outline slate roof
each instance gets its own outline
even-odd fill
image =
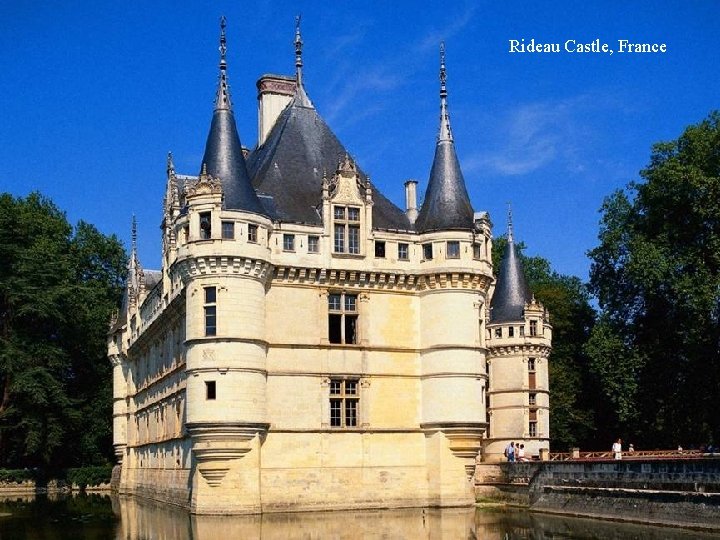
[[[473,228],[474,214],[455,149],[450,123],[447,105],[447,96],[444,43],[441,47],[440,82],[440,124],[435,154],[423,203],[414,225],[418,232],[426,232],[436,230],[469,230]]]
[[[521,260],[516,250],[514,242],[511,235],[501,261],[500,271],[490,306],[490,323],[499,323],[523,320],[524,306],[533,298],[525,278]]]
[[[247,165],[252,182],[270,216],[276,220],[322,225],[321,209],[323,171],[330,179],[336,170],[339,162],[348,152],[318,113],[306,95],[304,88],[300,84],[295,96],[278,118],[264,143],[248,156]],[[412,226],[403,211],[387,199],[373,185],[373,227],[379,229],[412,230]],[[367,182],[367,176],[358,168],[362,182]]]

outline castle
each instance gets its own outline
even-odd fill
[[[440,126],[423,205],[416,205],[416,181],[406,181],[406,210],[401,210],[379,192],[318,114],[303,85],[302,41],[298,25],[295,38],[295,77],[265,76],[259,81],[258,147],[243,153],[228,89],[225,24],[221,25],[219,82],[200,175],[179,175],[169,155],[162,227],[162,269],[143,270],[137,256],[135,227],[124,303],[109,332],[109,357],[114,367],[114,446],[121,469],[118,490],[176,504],[200,514],[231,514],[322,509],[468,505],[474,502],[472,481],[476,460],[498,461],[510,440],[524,444],[530,457],[546,451],[549,445],[548,357],[552,331],[546,311],[528,291],[511,234],[499,277],[493,274],[491,222],[486,212],[473,212],[456,152],[449,119],[444,50],[440,70]]]

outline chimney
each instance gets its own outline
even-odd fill
[[[411,179],[405,182],[406,214],[410,222],[414,224],[418,216],[417,201],[417,186],[418,182]]]
[[[292,99],[295,93],[296,83],[295,77],[267,74],[261,77],[257,82],[258,94],[258,146],[262,145],[275,123],[278,117]]]

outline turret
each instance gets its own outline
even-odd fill
[[[220,180],[224,195],[223,208],[242,210],[265,215],[265,212],[252,186],[248,173],[234,117],[227,75],[225,22],[224,16],[221,20],[219,79],[212,121],[201,166],[206,168],[207,174]]]
[[[484,448],[484,460],[500,460],[505,446],[511,442],[525,445],[525,453],[528,458],[541,455],[549,449],[549,395],[548,358],[551,348],[552,330],[546,310],[533,296],[526,282],[521,259],[515,247],[511,215],[509,211],[507,243],[490,305],[486,339],[488,350],[489,375],[490,381],[488,410],[490,426],[489,441]]]

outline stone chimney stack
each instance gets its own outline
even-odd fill
[[[411,223],[415,222],[418,216],[417,201],[417,187],[418,181],[411,179],[405,182],[406,214]]]
[[[295,93],[296,83],[296,77],[266,74],[261,77],[256,84],[258,89],[258,146],[262,145],[275,123],[278,117],[292,99]]]

